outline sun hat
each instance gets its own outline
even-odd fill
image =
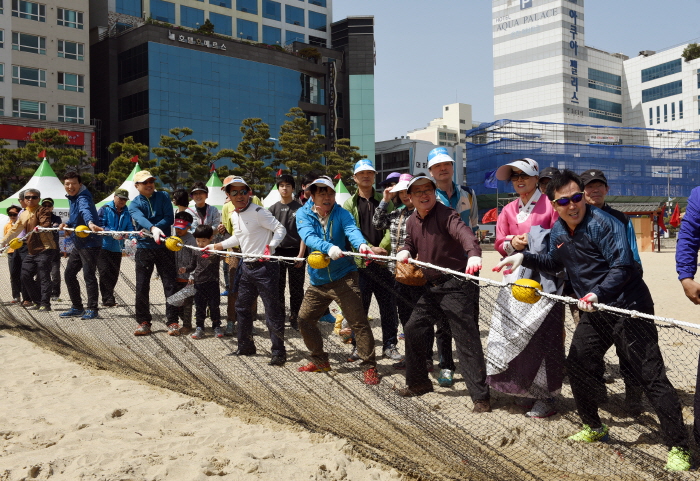
[[[431,150],[428,155],[428,169],[437,164],[445,162],[453,162],[454,164],[454,159],[449,155],[448,150],[444,147],[438,147]]]
[[[423,175],[419,175],[410,180],[407,186],[407,190],[410,192],[411,187],[415,185],[420,185],[428,183],[431,183],[436,189],[436,184],[434,180],[430,177]]]
[[[134,175],[134,182],[137,183],[141,183],[151,178],[155,180],[155,178],[150,172],[145,170],[141,170]]]
[[[365,171],[369,171],[376,172],[376,171],[371,161],[367,159],[361,159],[355,164],[354,169],[354,174],[357,174],[358,172]]]
[[[513,168],[519,169],[528,176],[539,176],[539,168],[538,164],[535,160],[528,158],[523,158],[502,166],[496,171],[496,179],[503,181],[509,181],[512,174]]]
[[[407,190],[410,182],[414,177],[410,174],[401,174],[399,178],[399,182],[392,188],[390,192],[394,193],[400,191]]]
[[[322,176],[312,182],[308,185],[315,185],[328,187],[334,191],[335,193],[335,187],[332,182],[328,177],[324,176]]]

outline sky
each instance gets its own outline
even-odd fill
[[[376,64],[375,71],[375,128],[376,142],[403,136],[410,130],[424,127],[432,120],[441,116],[443,105],[458,102],[471,104],[473,121],[493,121],[493,100],[491,0],[333,0],[333,22],[351,16],[371,15],[375,17]],[[641,50],[659,51],[694,41],[700,43],[700,26],[697,21],[700,11],[700,0],[585,0],[586,45],[610,52],[636,57]]]

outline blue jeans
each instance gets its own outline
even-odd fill
[[[374,262],[363,268],[359,269],[359,286],[361,294],[361,298],[365,316],[368,315],[373,293],[378,303],[380,313],[382,333],[382,346],[383,350],[396,345],[398,340],[398,323],[396,303],[395,297],[393,293],[394,281],[393,275],[387,268]]]

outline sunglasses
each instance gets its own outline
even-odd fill
[[[574,194],[570,197],[562,197],[558,199],[555,199],[553,202],[560,206],[566,206],[571,202],[576,203],[580,202],[583,198],[584,197],[584,193],[583,192],[579,192],[579,193]]]
[[[139,183],[144,184],[154,184],[155,182],[155,180],[153,179],[149,179],[147,180]]]
[[[19,215],[16,213],[9,213],[8,216],[11,217],[16,217]]]
[[[233,197],[239,195],[247,195],[249,191],[246,189],[241,189],[239,190],[229,190],[228,192],[229,196]]]
[[[510,178],[511,181],[526,180],[527,180],[532,177],[532,176],[522,173],[518,174],[512,174]]]
[[[24,198],[26,200],[32,200],[39,199],[39,196],[37,196],[25,195]]]

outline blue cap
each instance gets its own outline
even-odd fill
[[[367,159],[361,159],[355,164],[354,169],[354,174],[357,174],[358,172],[365,171],[371,171],[376,172],[376,171],[371,161]]]
[[[429,169],[433,166],[439,163],[448,162],[454,162],[448,151],[445,147],[438,147],[433,149],[432,149],[428,155],[428,167]]]

